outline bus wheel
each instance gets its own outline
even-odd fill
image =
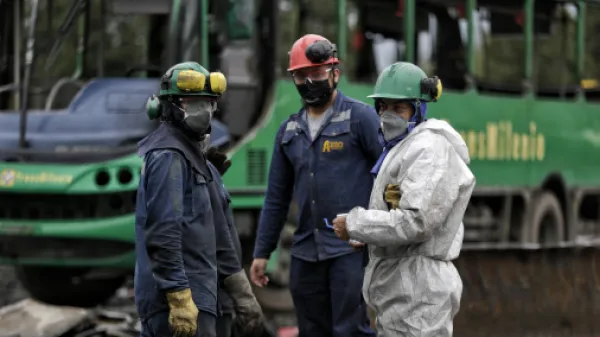
[[[548,191],[543,191],[534,195],[529,212],[528,223],[525,223],[523,237],[527,242],[544,244],[560,242],[564,240],[564,216],[559,201],[553,193]]]
[[[119,287],[123,285],[125,278],[124,276],[112,276],[95,279],[88,279],[84,277],[89,270],[85,268],[67,268],[32,266],[21,266],[16,269],[18,277],[24,287],[34,299],[53,305],[84,307],[91,307],[96,306],[105,302],[111,298]]]

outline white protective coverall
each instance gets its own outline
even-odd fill
[[[475,185],[475,178],[467,165],[470,161],[467,146],[458,133],[445,121],[430,119],[416,126],[405,139],[392,148],[383,162],[374,184],[370,199],[369,211],[359,207],[352,209],[347,216],[346,225],[350,238],[368,244],[370,261],[366,269],[363,290],[364,299],[377,315],[376,325],[378,337],[417,337],[440,337],[453,336],[453,318],[459,310],[462,282],[457,270],[451,261],[459,256],[464,234],[463,216]],[[384,198],[384,191],[387,184],[396,184],[400,187],[401,197],[398,209],[389,210]]]

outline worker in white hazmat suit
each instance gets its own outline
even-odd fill
[[[462,245],[464,230],[462,220],[475,184],[475,178],[468,167],[469,160],[468,149],[461,137],[446,121],[426,118],[427,102],[435,102],[441,96],[442,86],[438,77],[429,78],[419,67],[409,63],[396,63],[383,70],[378,79],[372,97],[381,120],[380,140],[384,145],[384,151],[372,172],[376,177],[370,199],[369,210],[355,206],[347,216],[338,216],[334,221],[334,230],[339,237],[345,240],[352,239],[368,245],[370,260],[366,270],[362,293],[367,303],[376,313],[377,337],[440,337],[453,336],[453,319],[459,309],[462,287],[461,277],[451,261],[458,257]]]

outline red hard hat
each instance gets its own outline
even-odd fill
[[[288,71],[293,71],[302,68],[331,64],[338,64],[339,60],[337,57],[337,53],[336,46],[324,37],[316,34],[308,34],[295,41],[289,53],[289,66]]]

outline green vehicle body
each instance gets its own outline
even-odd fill
[[[559,179],[569,190],[579,187],[600,186],[600,176],[597,170],[600,165],[600,156],[595,155],[600,147],[600,118],[598,105],[584,102],[565,102],[535,99],[529,97],[517,98],[487,96],[475,93],[460,93],[445,91],[438,103],[429,104],[429,116],[449,121],[461,134],[469,146],[472,162],[470,166],[477,178],[477,189],[485,191],[512,189],[516,190],[540,187],[550,179]],[[282,122],[292,113],[300,108],[295,87],[291,81],[279,80],[276,86],[275,99],[264,127],[257,131],[253,139],[235,150],[231,157],[234,164],[224,177],[225,184],[232,194],[232,207],[237,210],[262,208],[270,158],[272,153],[274,135]],[[14,193],[56,193],[73,194],[104,193],[108,191],[135,191],[139,177],[138,173],[130,183],[121,186],[115,178],[106,186],[99,187],[95,181],[98,172],[106,172],[115,177],[121,167],[130,167],[133,172],[139,172],[141,160],[136,154],[108,162],[75,166],[69,165],[41,165],[3,163],[0,178],[4,179],[0,188]],[[0,234],[24,234],[38,236],[106,239],[133,243],[133,214],[115,218],[68,222],[60,221],[41,222],[0,220]],[[134,262],[133,255],[129,253],[105,259],[68,259],[58,258],[14,259],[2,261],[4,263],[79,266],[103,266],[132,268]],[[344,81],[339,87],[345,94],[369,102],[368,96],[372,91],[372,84],[356,85]],[[260,168],[261,172],[254,172],[250,153],[261,152],[267,160]]]
[[[34,194],[54,194],[75,195],[114,192],[134,192],[137,187],[142,162],[136,154],[127,157],[106,162],[80,165],[50,165],[12,164],[4,163],[0,172],[0,189],[14,193]],[[102,239],[112,241],[132,242],[134,235],[134,213],[111,218],[77,220],[21,221],[0,220],[0,235],[21,235],[55,238],[88,239]],[[111,266],[118,268],[132,268],[135,262],[135,254],[130,250],[118,255],[99,259],[86,259],[82,258],[66,259],[61,257],[49,258],[40,257],[30,258],[0,259],[1,264],[63,266],[78,267],[84,266],[93,267]],[[97,184],[98,177],[107,174],[115,178],[123,168],[129,169],[133,174],[133,180],[123,185],[116,179],[110,179],[108,184],[101,186]]]

